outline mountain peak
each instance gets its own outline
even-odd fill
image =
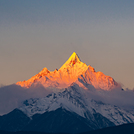
[[[18,82],[15,84],[22,86],[22,87],[26,87],[28,88],[32,86],[32,85],[36,85],[41,84],[45,87],[51,87],[64,88],[69,87],[72,83],[77,82],[78,82],[79,85],[88,85],[86,84],[92,85],[97,89],[111,90],[112,89],[115,87],[119,86],[118,85],[114,80],[114,79],[108,76],[107,76],[100,72],[96,72],[94,68],[90,66],[88,66],[79,59],[78,55],[74,52],[73,53],[65,63],[63,64],[59,70],[52,71],[52,72],[45,68],[40,72],[26,81]]]
[[[76,64],[74,63],[81,62],[79,57],[74,51],[73,53],[66,62],[69,63]]]
[[[63,65],[60,69],[63,68],[67,68],[69,66],[70,67],[77,63],[80,63],[81,61],[78,55],[74,52],[73,53],[69,58]]]
[[[73,59],[81,61],[80,60],[80,59],[78,55],[77,56],[76,52],[73,52],[73,53],[70,57],[69,59]]]

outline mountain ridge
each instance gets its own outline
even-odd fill
[[[67,61],[63,64],[59,70],[57,69],[51,72],[47,68],[43,68],[43,70],[28,80],[16,83],[16,85],[11,88],[11,85],[5,93],[5,89],[3,87],[3,93],[7,95],[10,94],[12,89],[13,97],[11,100],[10,105],[17,103],[16,107],[17,111],[15,110],[0,117],[3,120],[0,120],[0,128],[3,130],[7,130],[8,127],[12,131],[16,131],[21,130],[30,131],[55,132],[70,132],[74,133],[79,132],[85,132],[85,130],[93,130],[111,126],[134,122],[134,112],[132,100],[133,100],[134,96],[133,92],[129,92],[122,89],[116,81],[111,77],[106,75],[101,72],[96,72],[93,67],[82,62],[76,53],[74,52]],[[17,97],[19,99],[12,100]],[[2,98],[2,102],[6,98]],[[130,97],[129,101],[127,97]],[[123,104],[124,101],[127,104]],[[25,125],[28,121],[29,123]],[[1,98],[3,97],[1,94]],[[21,119],[19,123],[19,119]],[[14,115],[14,117],[11,116]]]
[[[52,71],[52,72],[45,68],[40,72],[26,81],[20,81],[15,84],[22,86],[20,87],[23,87],[28,88],[35,85],[40,84],[44,86],[45,87],[51,87],[60,88],[60,89],[69,87],[72,83],[76,82],[80,79],[87,83],[91,85],[95,88],[98,89],[107,90],[111,90],[115,88],[119,87],[119,85],[112,77],[108,76],[107,76],[101,72],[96,72],[94,68],[89,65],[89,66],[82,62],[81,61],[78,55],[74,52],[65,63],[61,66],[59,70]]]
[[[129,123],[131,124],[125,124],[117,126],[109,127],[101,129],[90,131],[79,133],[80,134],[117,134],[121,133],[122,134],[126,134],[126,133],[130,134],[134,133],[134,128],[133,130],[134,126],[134,123]],[[30,131],[20,131],[14,132],[4,131],[0,130],[0,133],[3,134],[58,134],[56,133],[48,133],[44,132]],[[62,134],[73,134],[71,133],[59,133]]]
[[[130,123],[134,122],[134,114],[125,110],[122,108],[118,107],[118,106],[106,103],[100,100],[97,100],[96,97],[92,97],[92,91],[86,91],[84,92],[82,88],[77,85],[73,85],[61,91],[56,93],[57,92],[54,92],[50,94],[45,97],[41,98],[32,98],[28,100],[25,100],[19,108],[22,111],[29,117],[31,118],[33,115],[38,114],[44,114],[42,113],[53,111],[61,107],[71,112],[73,112],[80,116],[89,120],[95,120],[93,116],[93,114],[95,114],[97,113],[108,119],[108,120],[112,122],[116,125],[120,125],[126,123]]]
[[[88,89],[88,91],[83,89],[77,85],[75,84],[74,84],[69,87],[62,90],[59,90],[59,92],[54,92],[42,98],[33,98],[23,101],[22,105],[16,109],[9,113],[0,117],[0,128],[1,130],[16,131],[28,131],[45,132],[52,133],[50,132],[57,133],[61,132],[64,133],[66,132],[71,133],[76,133],[89,131],[103,128],[118,125],[129,123],[133,123],[134,121],[134,114],[119,107],[114,105],[109,104],[97,99],[93,98],[94,91]],[[108,92],[110,91],[101,91],[103,93]],[[125,91],[120,91],[123,92]]]

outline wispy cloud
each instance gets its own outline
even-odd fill
[[[20,103],[26,99],[33,98],[43,97],[50,93],[52,91],[45,89],[45,88],[41,86],[27,89],[21,87],[14,84],[14,85],[5,86],[0,88],[0,112],[1,116],[3,114],[5,114],[9,112],[18,107]]]

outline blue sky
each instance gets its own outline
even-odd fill
[[[134,85],[133,83],[134,69],[134,61],[133,63],[134,55],[134,39],[134,1],[132,0],[60,0],[26,0],[28,1],[20,0],[1,0],[0,3],[0,73],[0,84],[8,85],[16,82],[22,80],[26,80],[37,73],[45,67],[52,71],[61,66],[69,57],[74,51],[78,54],[82,61],[91,66],[95,68],[96,71],[102,71],[103,73],[112,77],[118,82],[122,83],[126,89],[126,87],[133,89]]]

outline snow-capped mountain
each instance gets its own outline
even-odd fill
[[[24,98],[14,110],[7,114],[0,116],[0,130],[21,131],[19,130],[28,131],[37,131],[58,133],[60,132],[73,133],[77,133],[92,130],[98,129],[111,126],[125,124],[134,122],[134,104],[127,104],[126,108],[124,103],[122,106],[123,101],[128,100],[128,98],[122,98],[126,95],[131,97],[129,98],[134,98],[133,92],[128,92],[123,90],[120,86],[114,79],[109,76],[107,76],[101,72],[96,72],[94,68],[83,63],[75,52],[74,52],[67,61],[63,64],[61,68],[52,72],[45,68],[40,72],[26,81],[18,82],[16,84],[13,88],[15,87],[17,92],[18,86],[23,93]],[[31,94],[26,96],[25,94]],[[38,92],[41,92],[37,95],[37,94]],[[5,89],[2,90],[5,91]]]
[[[62,66],[59,70],[56,69],[55,71],[51,72],[46,68],[45,68],[40,72],[26,81],[18,82],[16,84],[21,86],[24,87],[28,88],[32,86],[34,86],[38,84],[42,84],[45,87],[63,88],[67,88],[69,86],[74,82],[78,82],[79,80],[79,84],[82,85],[88,84],[93,86],[93,87],[97,89],[110,90],[119,86],[117,82],[115,82],[115,80],[109,76],[104,75],[102,72],[95,72],[95,69],[89,65],[88,67],[85,63],[81,62],[77,54],[74,52],[70,57]]]
[[[86,91],[84,92],[82,88],[81,88],[77,85],[73,85],[61,92],[53,93],[43,98],[36,98],[34,99],[32,98],[28,100],[25,100],[22,105],[19,109],[29,116],[30,117],[31,117],[36,114],[42,114],[46,112],[54,111],[57,109],[62,107],[63,108],[69,111],[77,114],[80,116],[89,120],[95,121],[94,117],[93,115],[97,113],[98,113],[103,116],[116,125],[118,125],[126,123],[130,123],[134,122],[134,114],[125,110],[114,105],[103,103],[102,101],[98,100],[94,100],[94,98],[88,98],[89,94],[93,91]]]

